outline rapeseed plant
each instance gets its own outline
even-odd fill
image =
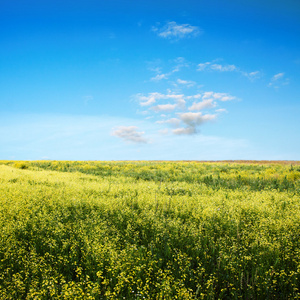
[[[206,163],[190,162],[66,162],[58,161],[16,162],[2,161],[0,167],[0,299],[240,299],[296,299],[300,297],[300,169],[289,165],[269,164]]]

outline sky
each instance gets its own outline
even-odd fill
[[[230,160],[238,159],[257,160],[300,160],[300,4],[298,0],[273,1],[265,0],[211,0],[159,1],[155,0],[61,1],[10,0],[0,2],[0,160],[38,160],[42,159],[65,160]]]

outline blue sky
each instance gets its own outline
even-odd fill
[[[54,1],[13,0],[0,2],[0,159],[110,160],[208,160],[239,159],[300,160],[300,85],[300,4],[298,0],[276,1],[215,1],[142,1],[113,0],[109,1]]]

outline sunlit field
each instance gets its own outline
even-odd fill
[[[300,299],[300,164],[296,162],[148,162],[14,161],[0,161],[0,299]]]

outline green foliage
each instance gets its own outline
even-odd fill
[[[300,197],[299,192],[300,170],[295,167],[274,164],[266,165],[218,163],[174,162],[79,162],[37,161],[35,162],[0,162],[0,295],[0,299],[291,299],[300,297]],[[22,163],[29,169],[19,168]]]
[[[170,162],[97,162],[91,161],[87,162],[71,161],[35,161],[31,162],[6,162],[6,164],[15,166],[24,164],[34,170],[48,170],[66,172],[75,172],[102,177],[120,176],[131,177],[136,180],[163,182],[184,182],[196,184],[204,184],[214,189],[229,189],[233,190],[240,189],[244,189],[256,191],[268,190],[289,191],[300,194],[300,166],[273,164],[266,165],[254,164],[228,163]]]
[[[21,169],[28,169],[28,164],[24,162],[17,162],[12,165],[16,168]]]

